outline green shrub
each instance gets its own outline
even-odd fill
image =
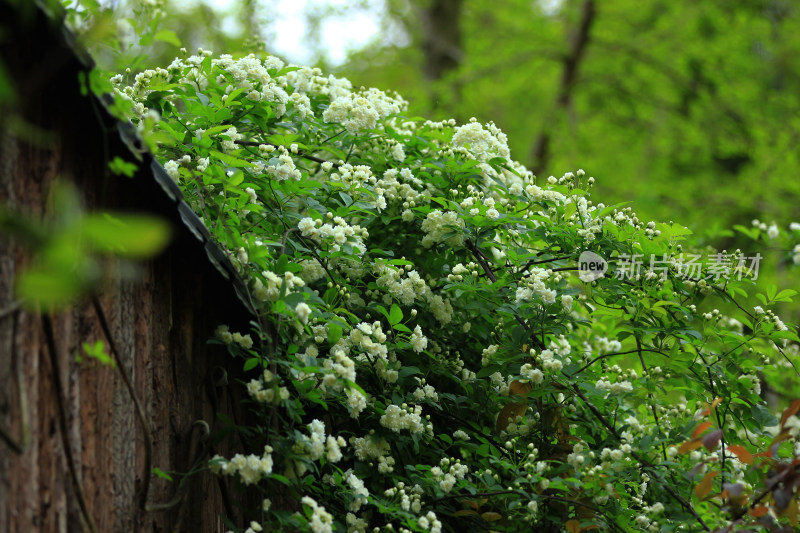
[[[380,531],[537,530],[686,531],[797,524],[798,401],[777,420],[760,396],[762,382],[795,371],[798,336],[768,308],[795,293],[768,288],[761,308],[750,309],[735,303],[757,290],[755,254],[696,252],[684,226],[639,220],[631,208],[593,203],[590,193],[594,180],[581,171],[539,179],[510,157],[505,135],[492,124],[427,121],[406,115],[402,98],[373,89],[353,89],[347,80],[323,76],[318,70],[285,65],[275,57],[215,57],[203,51],[132,79],[113,78],[119,92],[133,101],[137,122],[155,122],[160,160],[240,270],[260,317],[252,332],[233,332],[221,325],[216,336],[253,376],[246,386],[257,425],[246,428],[247,453],[211,461],[210,468],[265,498],[263,508],[249,510],[249,531]],[[607,271],[588,270],[589,258]]]

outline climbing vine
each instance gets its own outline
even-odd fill
[[[693,246],[690,231],[679,224],[640,220],[629,206],[599,204],[590,196],[594,180],[581,169],[556,177],[535,176],[511,157],[505,135],[493,123],[433,121],[407,115],[403,98],[266,56],[217,56],[202,50],[162,68],[112,78],[118,94],[132,104],[134,122],[147,129],[161,162],[239,270],[259,317],[251,331],[233,331],[221,324],[215,335],[251,376],[245,384],[255,424],[241,429],[247,449],[232,457],[214,457],[208,467],[264,503],[246,511],[246,523],[227,523],[235,531],[434,531],[481,530],[736,531],[760,526],[789,532],[797,523],[799,402],[784,401],[776,415],[762,398],[764,384],[798,372],[797,327],[784,323],[774,311],[776,302],[790,302],[796,291],[757,286],[760,244],[781,242],[788,265],[797,254],[798,226],[741,228],[752,237],[754,251],[711,251]]]

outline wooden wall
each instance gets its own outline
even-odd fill
[[[152,445],[151,466],[167,472],[184,472],[210,452],[229,453],[227,441],[210,450],[201,420],[217,431],[216,408],[236,418],[236,403],[222,385],[223,369],[234,366],[224,349],[206,343],[220,321],[245,329],[251,317],[234,291],[234,285],[210,262],[204,236],[193,234],[178,214],[177,202],[154,179],[147,156],[134,179],[107,175],[107,162],[119,153],[130,160],[130,151],[119,135],[116,124],[92,98],[81,95],[77,72],[85,69],[62,39],[60,28],[50,25],[38,9],[23,23],[0,1],[0,21],[7,21],[0,54],[18,89],[19,101],[0,115],[0,205],[46,218],[50,210],[46,196],[55,180],[71,180],[79,190],[86,209],[136,209],[158,214],[173,222],[175,238],[166,253],[140,266],[134,277],[110,276],[93,298],[48,317],[19,307],[13,290],[16,277],[32,260],[22,243],[0,236],[0,427],[12,440],[0,439],[0,533],[90,531],[80,507],[82,498],[98,532],[158,531],[226,532],[218,517],[227,507],[219,479],[206,471],[189,477],[181,488],[179,475],[171,482],[152,475],[145,466],[149,439]],[[83,342],[110,341],[102,327],[102,315],[121,359],[123,370],[103,365],[94,360],[75,361]],[[124,385],[123,373],[128,375],[151,430],[147,440],[131,395]],[[12,125],[21,119],[47,135],[14,135]],[[145,502],[139,497],[146,479],[151,481]],[[54,354],[46,342],[49,330],[53,333]],[[77,481],[70,475],[69,455],[73,460]],[[61,406],[67,433],[61,431]],[[173,506],[159,508],[172,500]]]

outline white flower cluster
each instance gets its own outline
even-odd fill
[[[526,363],[522,365],[520,371],[520,375],[524,378],[537,385],[541,384],[544,379],[544,373],[540,369],[533,367],[530,363]]]
[[[591,213],[595,211],[596,207],[591,205],[590,201],[584,196],[579,196],[574,202],[577,208],[576,212],[572,215],[570,220],[577,226],[576,233],[580,236],[584,238],[586,242],[590,242],[594,241],[596,237],[602,235],[604,220],[600,218],[592,218]],[[651,227],[649,229],[654,236],[658,230],[653,231]]]
[[[352,388],[347,391],[347,403],[351,417],[356,418],[359,416],[360,412],[366,408],[367,403],[367,399],[362,392],[354,388]]]
[[[532,301],[535,294],[544,304],[551,304],[555,303],[557,294],[555,290],[547,288],[545,284],[549,279],[552,274],[551,270],[539,268],[531,268],[529,274],[520,280],[519,285],[516,291],[516,303]]]
[[[276,403],[277,400],[285,400],[289,398],[289,390],[285,387],[278,387],[276,392],[276,386],[274,376],[269,370],[265,370],[261,379],[252,379],[247,385],[247,390],[250,397],[259,402],[264,403]]]
[[[468,466],[461,463],[460,458],[454,461],[446,457],[440,460],[440,466],[435,466],[431,468],[431,475],[443,491],[447,493],[451,491],[455,484],[459,480],[463,480],[469,472]]]
[[[418,324],[414,330],[411,336],[410,340],[413,350],[418,353],[423,351],[427,348],[428,344],[428,339],[423,333],[421,328]]]
[[[324,376],[321,386],[321,390],[332,390],[337,391],[342,390],[343,386],[342,380],[356,382],[356,374],[355,365],[353,361],[340,346],[335,346],[331,352],[332,357],[327,359],[323,363],[323,367],[330,372]]]
[[[601,356],[603,354],[617,352],[621,350],[622,346],[618,340],[614,339],[609,340],[607,337],[596,337],[595,340],[595,345],[598,351]]]
[[[231,333],[228,326],[223,324],[217,327],[215,331],[215,336],[226,344],[236,343],[244,349],[248,350],[253,347],[253,341],[250,334],[242,335],[237,332]]]
[[[342,78],[336,78],[331,75],[327,78],[322,76],[322,71],[318,68],[302,67],[286,74],[286,79],[289,85],[293,86],[296,91],[305,94],[313,94],[326,95],[333,99],[343,96],[349,95],[352,89],[352,85],[349,80]]]
[[[312,284],[320,279],[324,278],[327,274],[325,270],[318,260],[314,259],[304,259],[299,263],[302,268],[301,275],[302,279],[306,281],[308,284]]]
[[[411,434],[427,432],[430,435],[434,434],[431,422],[426,425],[421,415],[422,411],[421,405],[412,407],[405,404],[398,406],[394,404],[387,406],[384,415],[381,416],[380,421],[381,425],[397,433],[403,430],[408,430]]]
[[[382,178],[378,179],[375,185],[389,201],[400,203],[403,209],[403,220],[408,221],[413,220],[413,213],[410,208],[428,204],[430,201],[429,196],[433,196],[433,186],[414,176],[412,170],[408,168],[390,169],[385,171]]]
[[[467,148],[472,155],[478,160],[484,162],[496,157],[501,157],[505,159],[510,159],[510,151],[507,142],[507,138],[505,134],[492,123],[486,124],[486,130],[475,118],[471,118],[469,123],[456,128],[453,135],[452,142],[455,147],[462,148]]]
[[[425,280],[420,277],[416,270],[411,270],[411,265],[406,265],[406,269],[397,268],[382,261],[376,261],[374,271],[377,277],[376,285],[387,290],[389,294],[384,297],[384,303],[388,305],[392,302],[391,295],[404,305],[409,306],[418,301],[426,301],[436,320],[445,325],[451,322],[453,315],[453,307],[449,300],[438,294],[433,293]]]
[[[352,471],[348,470],[344,476],[353,492],[354,498],[349,506],[349,510],[354,512],[359,510],[369,497],[369,491],[365,486],[363,481],[356,476]]]
[[[423,489],[417,484],[407,489],[404,482],[400,481],[393,487],[384,491],[384,495],[389,498],[396,496],[400,496],[400,505],[403,510],[407,511],[411,511],[415,513],[420,513],[422,506],[421,494],[423,493]]]
[[[236,142],[244,138],[244,136],[238,132],[237,127],[232,126],[219,135],[223,139],[220,144],[225,152],[232,152],[238,148]]]
[[[388,349],[386,345],[387,336],[382,330],[381,322],[376,321],[371,324],[364,322],[358,324],[350,330],[349,336],[349,340],[352,346],[358,348],[364,353],[368,354],[372,359],[380,359],[385,362],[387,362]],[[355,359],[366,363],[366,357],[360,356]]]
[[[315,220],[309,217],[305,217],[297,224],[303,237],[308,237],[320,244],[324,241],[328,240],[333,241],[330,247],[331,251],[336,252],[341,250],[343,245],[349,243],[353,248],[357,255],[363,255],[367,249],[362,240],[369,237],[368,231],[364,228],[358,225],[350,225],[341,217],[332,217],[333,224],[329,223],[324,223],[319,219]]]
[[[253,283],[253,293],[256,298],[261,301],[275,301],[279,299],[281,295],[281,291],[285,289],[285,293],[290,293],[296,289],[305,286],[304,280],[291,272],[285,272],[282,278],[278,275],[270,271],[262,271],[261,274],[266,282],[266,286],[259,277]],[[303,309],[296,313],[302,320]]]
[[[319,505],[314,499],[308,496],[304,496],[301,500],[302,504],[309,507],[312,511],[312,515],[310,519],[309,524],[313,533],[333,533],[333,518],[331,514],[326,511],[324,507]]]
[[[422,401],[426,399],[430,399],[434,402],[438,402],[439,397],[434,387],[426,383],[424,378],[419,379],[420,385],[412,394],[415,400]]]
[[[341,123],[350,134],[358,134],[378,127],[378,121],[399,113],[407,108],[407,103],[398,96],[394,98],[390,97],[381,91],[373,88],[361,92],[342,95],[332,100],[330,105],[323,113],[323,120],[327,123]]]
[[[324,424],[319,419],[315,419],[307,425],[309,432],[309,436],[295,443],[295,452],[308,457],[312,460],[317,460],[324,455],[329,462],[335,463],[342,459],[341,447],[346,446],[346,442],[341,436],[337,438],[330,436],[326,437]]]
[[[567,457],[567,463],[577,470],[583,467],[586,462],[587,458],[586,454],[583,453],[584,449],[584,445],[581,443],[576,443],[573,447],[573,451]]]
[[[265,167],[266,172],[272,176],[278,181],[284,181],[288,179],[298,180],[302,179],[302,173],[296,166],[293,158],[284,146],[279,146],[278,149],[280,153],[277,158],[277,161]]]
[[[271,446],[266,446],[262,456],[236,454],[231,460],[226,460],[218,455],[212,459],[210,468],[216,473],[220,473],[224,475],[233,475],[238,474],[243,483],[247,485],[256,483],[266,476],[272,473],[273,465],[273,460],[271,454],[273,450]]]
[[[430,289],[424,279],[422,279],[416,270],[411,270],[407,272],[402,268],[397,268],[382,261],[376,261],[374,271],[377,276],[376,283],[379,286],[384,288],[403,305],[408,306],[412,305],[417,299],[423,299],[430,293]]]
[[[441,522],[437,519],[436,514],[432,511],[428,511],[425,516],[422,516],[417,519],[417,525],[423,528],[423,530],[427,530],[433,533],[441,533],[442,526]]]
[[[625,392],[629,392],[633,391],[633,386],[631,382],[626,380],[611,382],[607,377],[603,377],[595,383],[595,387],[600,390],[604,390],[608,391],[612,394],[619,394]]]
[[[497,352],[500,346],[496,345],[491,345],[482,350],[482,358],[481,360],[482,366],[488,365],[492,358]]]
[[[470,440],[470,436],[465,431],[458,429],[460,430],[456,430],[453,434],[453,438],[457,440],[461,440],[466,441]]]
[[[368,461],[371,459],[376,459],[389,455],[391,450],[389,442],[384,439],[370,435],[366,437],[351,437],[350,443],[353,447],[357,458],[362,461]]]
[[[443,212],[437,209],[429,212],[422,224],[422,229],[426,234],[422,240],[422,245],[428,248],[439,242],[443,242],[449,246],[454,247],[458,247],[463,246],[465,239],[464,229],[466,225],[464,220],[460,218],[454,211],[449,211]]]

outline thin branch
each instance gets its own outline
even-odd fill
[[[0,423],[0,436],[13,451],[18,454],[23,454],[29,447],[31,438],[30,413],[25,379],[19,359],[15,340],[17,332],[18,322],[18,314],[12,313],[13,321],[11,337],[11,363],[17,383],[18,405],[20,412],[20,437],[18,441],[12,436],[10,430]],[[15,310],[19,307],[12,304]],[[0,314],[0,318],[5,315]]]
[[[568,376],[571,378],[579,374],[585,370],[598,361],[612,356],[621,355],[633,354],[640,351],[648,352],[657,353],[666,357],[669,357],[662,352],[657,350],[644,348],[639,348],[641,349],[637,349],[621,352],[613,352],[601,355],[593,359],[578,370]]]
[[[741,306],[738,301],[729,294],[723,290],[716,286],[711,285],[712,288],[719,292],[723,295],[731,302],[735,305],[743,312],[752,320],[754,318],[752,314]],[[775,347],[784,358],[792,367],[796,375],[800,376],[800,371],[782,349],[774,340],[770,339]]]
[[[144,473],[142,485],[138,496],[140,509],[146,509],[147,500],[152,472],[152,461],[153,447],[152,434],[149,422],[146,417],[145,412],[134,388],[125,366],[119,353],[103,309],[98,299],[95,295],[92,299],[92,304],[110,348],[125,386],[134,404],[135,412],[143,430],[144,442]]]
[[[585,0],[582,9],[581,19],[576,32],[572,40],[569,53],[564,57],[562,75],[557,95],[554,104],[551,108],[552,112],[562,112],[570,107],[573,90],[576,82],[578,69],[590,39],[590,31],[596,15],[594,0]],[[532,149],[530,156],[532,162],[531,169],[536,176],[546,168],[549,158],[549,152],[551,120],[548,120]]]
[[[497,279],[493,272],[488,264],[486,256],[483,253],[473,242],[467,239],[465,242],[467,247],[472,253],[486,274],[493,283],[497,283]],[[530,326],[518,315],[514,313],[514,316],[517,321],[526,331],[530,331]],[[540,349],[544,349],[544,345],[535,336],[531,336],[531,340],[537,345],[536,347]]]
[[[291,227],[287,229],[286,230],[282,236],[281,245],[280,256],[284,255],[286,246],[287,239],[289,234],[295,231],[299,231],[299,228],[295,227]]]
[[[69,437],[69,432],[66,409],[65,405],[67,401],[62,381],[59,361],[52,321],[49,314],[42,314],[42,324],[50,358],[51,368],[56,400],[61,438],[68,469],[81,513],[91,533],[97,533],[98,531],[93,518],[89,510],[78,474],[75,460],[72,454],[72,447]]]
[[[520,271],[525,271],[532,266],[542,264],[554,262],[562,260],[571,259],[573,256],[558,256],[550,259],[540,260],[536,261],[532,260],[525,264]]]
[[[662,431],[659,418],[657,412],[656,402],[651,392],[648,391],[648,397],[651,403],[651,408],[656,426],[661,434]],[[643,375],[648,375],[647,367],[644,360],[643,354],[643,350],[640,338],[636,337],[637,352],[642,368]],[[663,458],[666,462],[667,458],[666,448],[663,442],[661,446]]]

